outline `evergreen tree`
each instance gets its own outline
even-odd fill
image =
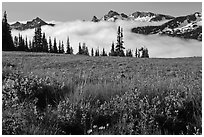
[[[53,53],[58,53],[57,45],[56,40],[56,38],[54,38]]]
[[[95,54],[95,56],[99,56],[99,49],[96,49]]]
[[[71,49],[69,39],[69,37],[67,37],[67,49],[66,53],[69,54],[71,54]]]
[[[138,52],[136,47],[135,56],[137,59],[138,57]]]
[[[78,54],[82,54],[81,42],[80,44],[79,42],[79,47],[77,55]]]
[[[30,39],[29,42],[29,46],[28,44],[29,51],[32,51],[32,43]]]
[[[22,39],[22,35],[19,34],[19,39],[18,37],[19,43],[18,41],[19,44],[17,48],[18,51],[25,51],[25,43],[23,37]]]
[[[15,48],[17,48],[19,44],[18,39],[18,37],[16,35],[14,38],[14,44]]]
[[[53,53],[52,43],[51,38],[50,36],[49,38],[49,53]]]
[[[123,46],[124,41],[123,40],[123,30],[124,29],[120,28],[120,26],[119,25],[118,30],[117,34],[118,32],[117,36],[117,40],[116,51],[116,55],[119,56],[125,56],[123,49],[125,49]]]
[[[89,55],[88,48],[86,45],[86,43],[83,43],[82,47],[81,51],[82,49],[81,54],[85,55]]]
[[[103,48],[101,56],[107,56],[107,55],[104,48]]]
[[[138,50],[142,52],[141,58],[149,58],[148,49],[146,48],[141,47],[143,48],[140,49]]]
[[[141,58],[149,58],[148,49],[147,48],[143,48],[142,54]]]
[[[91,51],[91,56],[94,56],[94,52],[93,47]]]
[[[40,26],[35,29],[35,34],[33,38],[34,40],[34,51],[37,52],[42,52],[43,50],[42,38],[41,27]]]
[[[73,54],[73,49],[74,48],[70,47],[70,54]]]
[[[29,51],[28,44],[27,37],[26,35],[25,46],[25,51]]]
[[[48,52],[48,45],[47,40],[45,34],[46,33],[43,33],[42,40],[43,52]]]
[[[64,53],[65,51],[64,50],[64,45],[62,40],[61,49],[61,53],[65,54]]]
[[[58,53],[61,53],[61,43],[59,39],[58,51]]]
[[[14,46],[12,37],[11,32],[10,26],[7,21],[7,14],[5,10],[2,21],[2,50],[5,51],[10,51],[15,50],[15,47]]]
[[[114,42],[112,42],[111,51],[109,54],[109,56],[115,56],[116,55],[115,51]]]
[[[132,57],[133,56],[132,51],[133,50],[130,49],[126,50],[126,56],[128,57]]]

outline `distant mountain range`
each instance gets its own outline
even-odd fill
[[[124,13],[119,13],[115,11],[111,10],[109,12],[102,17],[98,18],[94,15],[91,21],[94,22],[106,21],[110,22],[114,22],[117,20],[133,21],[146,22],[158,22],[165,21],[165,23],[159,26],[145,26],[132,28],[132,32],[134,33],[148,35],[154,34],[163,35],[188,39],[195,39],[201,41],[202,41],[202,14],[198,12],[195,12],[194,14],[183,16],[178,17],[168,16],[170,15],[157,14],[150,12],[140,12],[138,11],[133,13],[129,15],[127,15]],[[35,28],[39,26],[50,25],[48,26],[53,26],[56,24],[48,23],[47,23],[38,17],[31,21],[27,21],[27,23],[23,23],[17,22],[13,24],[10,25],[12,29],[21,30],[31,29]]]
[[[27,21],[27,23],[26,24],[18,22],[15,23],[10,25],[11,29],[21,30],[22,32],[22,30],[31,29],[41,26],[46,25],[53,26],[56,24],[48,23],[47,23],[38,17],[36,18],[31,21]]]
[[[168,35],[168,36],[184,38],[189,39],[195,39],[201,41],[202,41],[202,17],[201,13],[197,12],[195,13],[190,15],[177,17],[159,26],[149,26],[137,27],[132,29],[132,32],[140,34],[144,34],[146,35],[153,34]]]
[[[129,15],[124,14],[126,13],[122,13],[120,14],[115,11],[111,10],[107,13],[109,14],[104,15],[103,17],[99,19],[98,19],[95,15],[92,19],[93,22],[106,21],[115,21],[119,19],[121,20],[134,21],[150,22],[157,21],[170,20],[175,18],[175,17],[167,15],[160,14],[156,14],[151,12],[140,12],[138,11],[133,13]]]

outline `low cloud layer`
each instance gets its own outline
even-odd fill
[[[81,43],[85,42],[89,49],[94,48],[94,49],[99,48],[101,51],[103,47],[108,52],[110,51],[112,42],[116,42],[117,34],[117,27],[119,26],[123,27],[124,33],[124,45],[126,49],[132,49],[134,52],[136,48],[144,46],[148,48],[150,57],[167,58],[181,57],[202,56],[202,42],[195,40],[186,40],[178,38],[165,36],[153,35],[142,35],[136,34],[131,32],[131,28],[139,26],[154,25],[159,25],[165,22],[155,23],[133,22],[124,21],[110,22],[102,22],[96,23],[90,22],[76,21],[71,22],[67,22],[63,23],[58,22],[54,27],[46,26],[42,26],[42,32],[45,32],[47,37],[51,36],[52,40],[56,37],[57,41],[62,40],[66,46],[67,37],[69,36],[71,45],[73,48],[75,54],[78,50],[78,43],[81,42]],[[29,30],[23,31],[12,30],[12,36],[18,36],[19,33],[23,35],[23,37],[27,37],[28,39],[32,39],[34,34],[34,28]]]

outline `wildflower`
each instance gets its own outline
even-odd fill
[[[98,128],[101,130],[106,128],[102,126]]]
[[[92,133],[92,129],[90,129],[86,132],[89,134]]]

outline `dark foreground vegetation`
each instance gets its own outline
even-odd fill
[[[202,58],[153,59],[123,57],[94,57],[78,55],[57,54],[45,53],[9,52],[3,52],[2,67],[2,134],[61,134],[124,134],[140,134],[144,135],[161,134],[202,134]]]

